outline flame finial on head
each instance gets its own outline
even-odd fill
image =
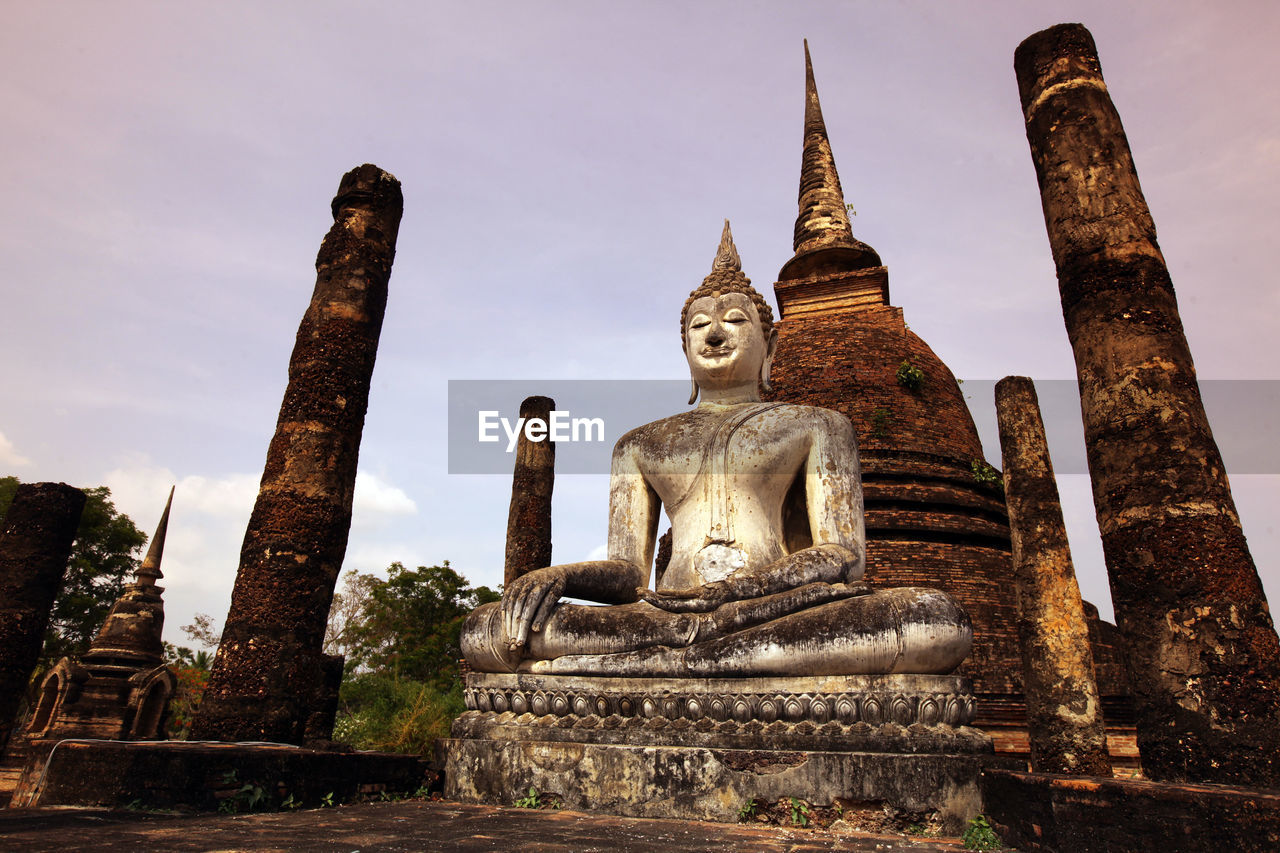
[[[729,220],[726,218],[717,252],[712,267],[712,273],[719,271],[741,272],[741,259],[734,243]]]
[[[696,299],[706,296],[717,296],[734,291],[748,296],[756,307],[765,336],[768,336],[773,327],[773,314],[772,309],[761,294],[752,286],[750,281],[741,270],[741,259],[734,244],[729,220],[726,219],[711,272],[686,300],[681,315],[681,327],[682,345],[687,341],[688,310]]]

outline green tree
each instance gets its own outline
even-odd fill
[[[484,586],[474,588],[446,562],[442,565],[408,570],[399,562],[392,564],[385,580],[373,575],[347,572],[331,613],[326,649],[347,656],[347,673],[342,686],[334,738],[362,748],[422,754],[429,752],[434,739],[447,735],[451,720],[464,709],[458,669],[460,629],[465,616],[479,604],[499,600],[500,594]]]
[[[77,656],[84,653],[104,621],[111,607],[138,568],[141,550],[148,537],[125,515],[116,510],[106,486],[84,489],[87,499],[77,531],[62,588],[53,608],[41,658],[43,670],[65,656]],[[19,484],[17,477],[0,477],[0,519],[6,514]]]
[[[196,613],[191,624],[180,628],[198,648],[194,650],[186,646],[176,646],[167,642],[163,643],[165,662],[172,668],[177,679],[177,689],[170,703],[170,713],[167,725],[169,739],[186,740],[209,679],[213,656],[211,649],[215,649],[220,641],[220,632],[216,630],[213,617],[203,613]]]
[[[355,671],[381,671],[396,677],[429,683],[446,693],[457,680],[461,624],[467,614],[483,603],[499,600],[500,594],[484,586],[474,588],[445,561],[441,566],[421,567],[411,570],[397,561],[389,567],[387,580],[368,584],[367,594],[355,625],[346,625],[345,635],[349,666]]]

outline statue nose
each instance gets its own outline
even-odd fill
[[[716,323],[708,333],[707,340],[708,345],[717,346],[723,344],[726,338],[723,327]]]

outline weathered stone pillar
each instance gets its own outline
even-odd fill
[[[555,446],[549,435],[539,441],[531,441],[522,430],[518,438],[507,531],[504,573],[504,583],[508,585],[526,572],[551,565],[552,544],[551,533],[551,509],[554,480]],[[548,424],[556,401],[546,396],[530,396],[522,402],[518,415],[527,422],[534,417]]]
[[[1083,26],[1067,23],[1030,36],[1015,52],[1015,68],[1069,335],[1076,359],[1091,477],[1117,620],[1126,637],[1137,710],[1138,743],[1144,770],[1153,779],[1280,786],[1280,647],[1254,563],[1245,543],[1221,458],[1206,418],[1172,286],[1119,117],[1107,93],[1092,37]]]
[[[191,739],[258,740],[298,743],[332,734],[326,699],[334,669],[321,652],[327,617],[347,544],[360,442],[403,203],[399,181],[389,174],[367,164],[345,174],[331,206],[335,222],[324,240],[316,260],[317,280],[311,303],[299,328],[276,432],[270,444],[258,499],[247,528],[231,604],[209,684],[192,729]]]
[[[0,527],[0,754],[4,751],[25,691],[39,657],[52,609],[62,584],[75,535],[86,499],[83,491],[61,483],[20,484]]]
[[[1042,773],[1111,776],[1111,768],[1085,613],[1073,567],[1041,413],[1032,380],[1025,377],[1006,377],[995,386],[1006,500],[1009,514],[1026,701],[1033,771]]]

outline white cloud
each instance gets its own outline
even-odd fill
[[[29,465],[31,460],[19,454],[16,450],[11,441],[6,438],[4,434],[0,431],[0,466],[9,466],[16,467]]]
[[[386,522],[385,516],[406,516],[418,514],[417,503],[401,489],[366,471],[360,471],[357,475],[353,503],[353,525],[365,527]]]
[[[212,476],[191,474],[180,477],[167,467],[154,465],[147,456],[140,454],[102,476],[118,510],[131,517],[148,536],[152,535],[171,485],[176,486],[163,563],[167,618],[166,638],[176,643],[186,642],[178,626],[189,623],[195,612],[206,612],[220,622],[225,619],[239,563],[240,546],[258,493],[260,474],[234,473]],[[367,572],[384,570],[393,560],[412,561],[412,550],[383,529],[397,517],[416,515],[419,507],[402,489],[364,470],[357,475],[353,512],[353,527],[381,530],[374,538],[353,534],[345,566]]]

